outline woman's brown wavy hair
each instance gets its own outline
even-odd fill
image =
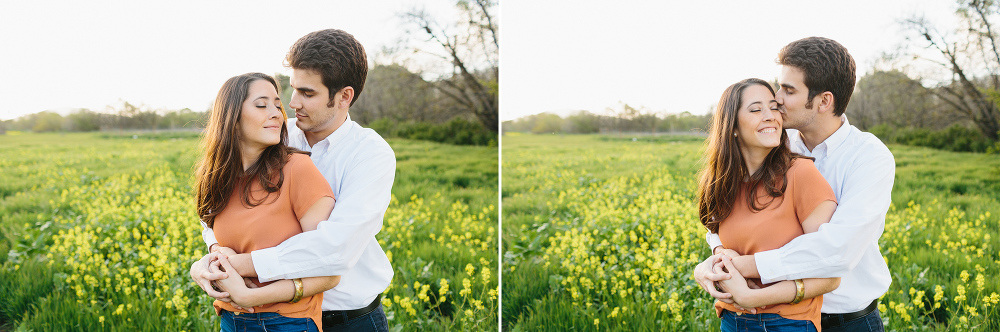
[[[204,155],[196,170],[196,186],[197,211],[201,220],[211,229],[214,225],[214,219],[225,208],[234,189],[238,188],[242,190],[240,196],[245,207],[253,207],[261,204],[272,194],[279,190],[283,182],[282,170],[291,153],[305,153],[299,150],[287,146],[288,134],[284,120],[287,116],[284,110],[278,107],[282,114],[282,123],[280,135],[280,143],[267,147],[250,167],[244,171],[242,161],[242,151],[243,139],[240,129],[240,122],[243,103],[248,98],[251,84],[258,80],[265,80],[273,85],[280,97],[280,89],[273,77],[260,73],[248,73],[228,79],[219,91],[212,108],[210,118],[203,134],[201,145]],[[253,199],[250,190],[252,181],[258,181],[267,194],[259,199]]]
[[[765,80],[753,78],[743,80],[728,87],[722,95],[713,116],[705,153],[706,159],[705,165],[701,172],[698,190],[699,204],[699,217],[702,224],[713,233],[717,233],[720,222],[728,217],[736,203],[737,197],[740,189],[763,187],[770,198],[766,203],[760,204],[757,199],[757,190],[750,190],[746,204],[755,212],[760,211],[769,206],[774,199],[783,195],[786,188],[785,174],[790,167],[793,159],[806,157],[791,152],[787,145],[788,135],[783,129],[779,145],[770,151],[760,168],[750,175],[734,134],[737,132],[738,113],[743,101],[743,93],[749,86],[760,85],[766,87],[774,96],[774,90]]]

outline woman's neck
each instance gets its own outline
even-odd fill
[[[244,171],[248,170],[258,159],[262,153],[264,149],[263,147],[249,146],[248,144],[243,146],[242,151],[242,162]]]
[[[767,156],[774,148],[745,148],[741,147],[742,152],[748,171],[748,175],[754,174],[760,167],[763,163]]]

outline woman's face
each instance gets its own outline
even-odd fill
[[[773,148],[779,145],[782,132],[782,118],[775,97],[768,88],[756,84],[744,89],[742,97],[742,104],[737,115],[737,139],[741,146],[748,148]]]
[[[284,119],[280,110],[281,102],[273,85],[262,79],[251,83],[248,95],[242,106],[241,117],[241,132],[245,145],[262,148],[275,145],[280,143],[280,134]]]

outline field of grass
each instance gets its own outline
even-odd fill
[[[188,277],[190,264],[207,252],[200,235],[191,188],[198,138],[192,135],[139,134],[133,139],[132,135],[69,134],[12,134],[0,136],[0,263],[0,330],[34,331],[217,331],[219,325],[210,301]],[[394,331],[496,330],[497,318],[497,148],[443,145],[438,143],[390,139],[398,161],[392,201],[377,239],[391,259],[396,273],[382,300]]]
[[[691,276],[694,266],[710,254],[696,213],[696,176],[702,157],[702,142],[685,139],[651,138],[623,139],[594,136],[516,135],[503,136],[502,166],[503,242],[503,329],[513,331],[628,331],[637,330],[716,331],[720,328],[709,296],[695,284]],[[892,272],[892,286],[880,301],[879,309],[889,331],[995,331],[1000,329],[1000,285],[991,277],[1000,274],[1000,200],[1000,156],[940,151],[927,148],[889,145],[897,164],[892,200],[879,246]]]

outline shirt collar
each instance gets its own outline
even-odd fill
[[[344,123],[337,129],[332,133],[324,139],[317,143],[318,146],[321,142],[326,141],[327,143],[326,149],[329,149],[334,146],[345,138],[352,129],[355,124],[351,119],[349,113]]]
[[[838,129],[825,140],[816,146],[810,151],[806,146],[800,132],[794,129],[788,129],[789,139],[789,147],[799,151],[803,151],[803,155],[813,156],[822,145],[823,147],[824,156],[827,155],[846,141],[850,133],[851,126],[845,114],[841,116],[842,124]]]
[[[312,146],[309,145],[304,133],[296,127],[294,135],[292,132],[292,127],[296,125],[290,121],[288,122],[289,128],[289,145],[294,146],[299,146],[303,147],[305,151],[312,151],[317,148],[321,148],[328,150],[346,137],[356,123],[352,121],[349,114],[348,115],[344,123],[336,130],[324,139],[319,141]],[[291,144],[293,139],[298,144]]]
[[[851,126],[848,121],[846,114],[842,114],[841,117],[842,123],[840,127],[830,136],[821,144],[826,144],[826,148],[827,154],[834,150],[841,145],[846,141],[849,135]]]

